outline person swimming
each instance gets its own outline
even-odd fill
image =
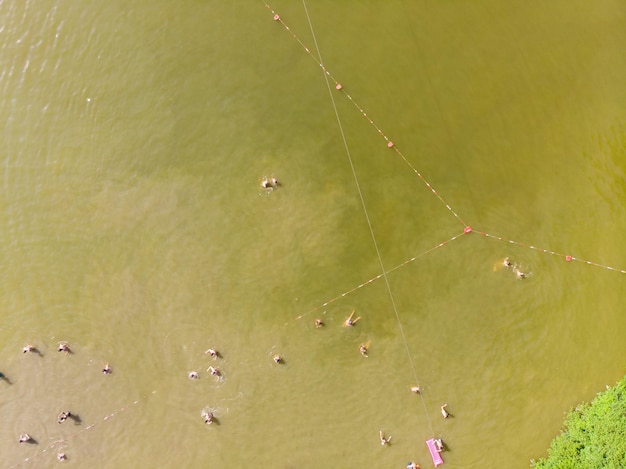
[[[212,358],[217,359],[220,355],[220,353],[216,350],[212,348],[210,348],[204,352],[212,357]]]
[[[33,441],[32,437],[28,434],[26,433],[24,433],[19,436],[19,443],[22,443],[29,442]]]
[[[192,371],[188,373],[188,378],[194,380],[199,378],[199,375],[197,371]]]
[[[317,318],[316,320],[315,318],[315,323],[314,323],[316,328],[320,328],[324,326],[322,319]]]
[[[274,177],[264,177],[261,182],[261,187],[269,191],[270,191],[280,186],[280,182]]]
[[[102,368],[102,373],[108,375],[109,373],[110,375],[112,371],[109,365],[109,363],[106,363],[103,369]]]
[[[410,388],[411,392],[416,393],[420,393],[421,391],[420,387],[418,386],[411,386]]]
[[[284,362],[283,358],[280,355],[276,354],[273,357],[273,361],[277,364],[283,364]]]
[[[344,322],[344,326],[347,327],[351,327],[355,325],[361,318],[360,316],[354,319],[353,320],[354,313],[355,315],[355,310],[352,310],[351,314],[350,315]]]
[[[201,414],[201,415],[204,420],[205,424],[212,424],[215,420],[214,414],[212,412],[205,410],[203,410]]]
[[[368,356],[368,352],[367,347],[363,344],[362,343],[359,347],[359,351],[361,354],[363,356],[367,358]]]
[[[390,445],[391,437],[392,436],[386,437],[385,437],[383,432],[381,429],[379,432],[379,436],[381,444],[381,445],[385,446],[386,445]]]
[[[62,423],[72,416],[71,412],[67,411],[64,411],[60,413],[57,420],[57,423],[60,424]]]
[[[528,277],[528,274],[522,271],[517,268],[515,268],[514,271],[517,279],[520,280],[524,279]]]
[[[448,404],[445,404],[440,407],[442,416],[445,418],[448,418],[450,414],[449,413],[446,409],[447,405]]]
[[[71,349],[68,343],[64,342],[60,342],[58,347],[58,351],[60,352],[64,352],[67,355],[71,353]]]
[[[219,378],[221,376],[221,372],[220,371],[217,367],[209,366],[207,370],[210,374]]]

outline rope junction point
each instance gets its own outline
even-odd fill
[[[412,164],[408,160],[392,141],[387,137],[381,129],[367,114],[361,106],[344,90],[344,94],[353,104],[361,114],[387,142],[388,147],[394,149],[398,156],[403,160],[428,188],[440,201],[453,216],[465,226],[464,233],[469,233],[473,231],[472,229],[459,215],[438,193],[434,188]],[[521,246],[562,257],[568,262],[576,260],[587,264],[622,273],[626,273],[626,270],[576,258],[570,255],[565,255],[546,249],[541,249],[536,247],[512,240],[508,240],[482,232],[477,232],[484,236],[504,241]],[[338,91],[343,89],[342,85],[331,74],[322,63],[321,59],[313,55],[309,49],[300,39],[296,34],[292,32],[288,26],[272,8],[263,0],[264,5],[269,9],[274,16],[274,20],[279,21],[283,26],[319,66],[323,69],[325,73],[335,84],[335,87]]]
[[[304,50],[322,69],[343,142],[349,164],[351,168],[364,213],[380,266],[381,273],[375,277],[349,290],[306,313],[297,317],[299,319],[330,304],[338,299],[347,295],[380,278],[384,279],[389,297],[404,344],[410,366],[415,382],[418,382],[416,371],[412,357],[387,276],[392,271],[444,245],[460,236],[456,235],[449,240],[436,246],[390,270],[385,269],[377,241],[361,191],[359,182],[344,133],[341,120],[331,91],[330,80],[334,81],[335,90],[343,90],[342,85],[331,74],[323,64],[320,51],[312,24],[306,5],[306,1],[302,0],[303,5],[317,53],[317,58],[310,50],[290,29],[270,7],[267,3],[263,2],[267,8],[271,10],[274,15],[274,20],[279,21],[283,26],[301,46]],[[349,93],[343,91],[345,95],[368,122],[387,143],[387,147],[394,150],[398,156],[402,159],[446,208],[464,227],[462,234],[471,234],[474,230],[459,215],[438,193],[434,188],[410,162],[381,129],[356,102]],[[485,232],[478,231],[476,232],[486,237],[506,241],[510,243],[547,253],[564,257],[566,261],[579,260],[569,255],[565,255],[512,240],[507,240],[489,234]],[[431,433],[433,433],[433,429],[423,396],[420,394],[421,400]],[[586,264],[599,266],[608,269],[626,273],[626,271],[583,260]],[[434,460],[436,466],[443,463],[443,459],[439,462]]]

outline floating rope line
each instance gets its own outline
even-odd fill
[[[296,317],[295,320],[299,320],[330,305],[336,301],[345,297],[383,277],[430,253],[444,246],[457,239],[468,232],[464,231],[463,232],[454,236],[447,240],[436,245],[417,255],[406,260],[392,268],[350,289],[314,308]]]
[[[341,83],[330,73],[322,62],[320,57],[316,56],[304,43],[289,27],[277,13],[263,0],[264,5],[270,10],[273,15],[273,19],[281,24],[301,46],[305,51],[322,69],[326,77],[334,82],[336,89],[343,92],[345,95],[366,120],[370,123],[386,142],[388,147],[394,151],[420,179],[426,186],[439,200],[457,220],[462,223],[466,230],[472,231],[472,229],[448,203],[443,198],[415,167],[409,161],[396,145],[396,144],[387,137],[382,130],[367,114],[364,110],[343,87]],[[540,248],[524,243],[506,239],[483,232],[477,231],[475,232],[489,238],[510,242],[509,243],[565,258],[566,261],[578,261],[590,265],[621,273],[626,273],[626,270],[599,263],[578,258],[574,256],[561,254],[547,249]]]
[[[626,274],[626,270],[595,262],[560,253],[555,251],[521,242],[494,235],[482,231],[472,230],[476,233],[488,238],[494,239],[530,249],[562,258],[568,262],[575,261],[584,263],[584,264],[602,268],[608,270]]]
[[[54,448],[64,444],[68,441],[88,431],[119,414],[140,403],[141,399],[138,399],[123,407],[118,409],[111,413],[104,416],[101,420],[91,424],[77,432],[63,438],[59,438],[41,450],[36,452],[31,456],[24,459],[24,463],[30,462],[39,456],[49,451]],[[10,467],[10,469],[21,467],[23,463],[19,463]],[[152,391],[153,395],[156,391]]]
[[[468,226],[463,220],[441,196],[435,189],[413,165],[409,161],[405,156],[374,121],[343,87],[339,81],[333,77],[333,76],[324,65],[321,59],[320,53],[314,36],[314,41],[317,51],[316,57],[307,46],[303,42],[289,27],[283,20],[268,4],[264,2],[265,6],[270,10],[273,15],[274,20],[278,22],[286,29],[305,51],[322,69],[327,80],[329,79],[334,81],[335,89],[343,93],[361,114],[387,143],[387,147],[393,150],[411,169],[457,220],[465,226]]]
[[[321,54],[307,8],[305,0],[302,1],[316,49],[320,58],[320,64],[325,72],[324,76],[335,115],[346,153],[347,158],[354,178],[356,188],[360,198],[361,206],[365,216],[372,240],[380,266],[382,274],[399,329],[413,376],[415,384],[419,385],[417,375],[404,330],[399,315],[395,301],[384,266],[376,238],[362,193],[356,172],[336,105],[329,81],[329,75],[326,71],[321,62]],[[432,424],[427,410],[423,394],[420,392],[420,398],[426,419],[428,423],[432,435],[434,435]]]

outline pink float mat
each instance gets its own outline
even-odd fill
[[[437,467],[444,464],[444,462],[442,458],[440,453],[437,450],[434,439],[430,439],[426,441],[427,445],[431,454],[431,456],[433,460],[434,466]]]

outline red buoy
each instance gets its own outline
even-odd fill
[[[339,83],[337,83],[336,88],[337,90],[341,90],[342,89],[342,85]]]
[[[472,232],[472,230],[471,225],[470,227],[469,225],[464,228],[464,233],[467,234]]]
[[[572,260],[572,256],[570,255],[566,255],[565,257],[566,261],[570,262]]]
[[[393,148],[394,144],[392,141],[389,141],[387,145],[389,149],[390,148]]]
[[[280,16],[277,14],[275,14],[273,18],[275,21],[276,21],[280,20]]]

